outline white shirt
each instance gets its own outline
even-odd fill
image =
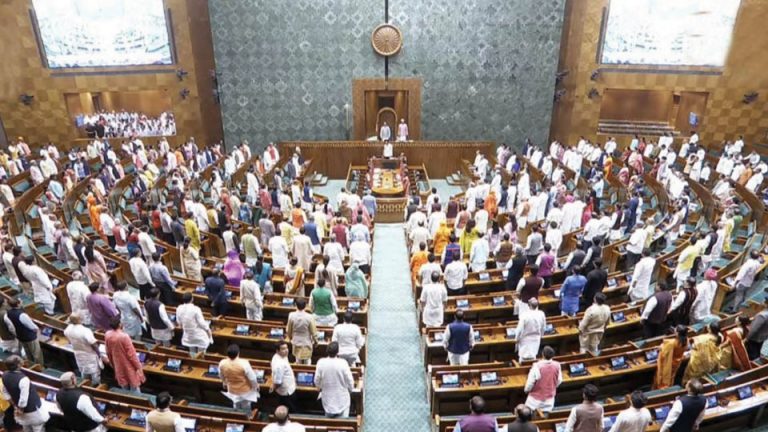
[[[360,265],[371,265],[371,250],[370,246],[367,242],[363,241],[355,241],[350,244],[349,250],[349,254],[351,262]]]
[[[150,256],[156,252],[156,248],[154,242],[147,232],[140,232],[138,236],[138,242],[144,256]]]
[[[339,355],[345,356],[358,355],[359,351],[364,345],[365,339],[359,326],[353,323],[342,323],[335,326],[332,337],[332,341],[339,343]]]
[[[638,255],[642,253],[644,248],[647,237],[647,232],[645,229],[637,228],[632,233],[626,246],[627,251]]]
[[[273,356],[271,362],[271,374],[273,382],[275,385],[275,390],[278,395],[287,396],[293,394],[296,389],[296,383],[294,373],[288,358],[287,357],[283,357],[276,353]]]
[[[39,424],[47,422],[49,415],[44,404],[37,410],[29,413],[23,413],[20,415],[16,416],[16,421],[23,426],[29,424]],[[22,410],[27,407],[31,387],[29,378],[25,376],[18,382],[20,393],[17,406]],[[3,398],[12,402],[12,398],[5,386],[2,386],[2,394]]]
[[[87,298],[90,293],[90,291],[85,283],[81,281],[73,280],[67,284],[66,289],[72,311],[81,313],[80,314],[84,324],[90,324],[90,313],[87,307]]]
[[[552,247],[552,252],[556,255],[559,250],[562,243],[563,236],[561,230],[558,228],[550,228],[546,230],[545,243],[549,243]]]
[[[284,237],[277,235],[269,239],[268,248],[272,255],[273,267],[278,268],[283,268],[287,267],[289,260],[288,256],[289,254],[289,250],[287,242]]]
[[[139,285],[149,284],[153,286],[155,285],[152,281],[148,266],[144,260],[141,257],[137,256],[129,259],[129,264],[133,275]]]
[[[647,408],[638,409],[631,407],[620,412],[609,432],[644,432],[652,420],[651,414]]]
[[[108,236],[112,236],[112,230],[115,225],[114,219],[110,215],[106,213],[102,213],[99,218],[101,224],[104,232]]]
[[[447,290],[444,284],[438,283],[431,283],[424,286],[420,297],[420,301],[423,306],[423,310],[422,321],[426,326],[431,327],[441,326],[443,323],[444,305],[448,300]]]
[[[347,410],[350,405],[350,392],[355,390],[353,377],[351,370],[347,361],[341,358],[326,357],[319,360],[316,367],[315,382],[315,386],[320,389],[320,397],[322,400],[324,411],[329,414],[339,414]]]
[[[629,296],[631,301],[636,301],[645,300],[653,294],[650,288],[651,280],[656,261],[655,258],[649,256],[641,259],[636,265],[632,277],[632,282],[628,291]]]
[[[262,432],[305,432],[305,428],[302,424],[294,422],[288,420],[284,425],[280,425],[277,423],[271,423],[265,426]]]
[[[460,260],[455,260],[446,266],[444,277],[447,289],[454,290],[461,289],[468,277],[468,270],[466,264]]]

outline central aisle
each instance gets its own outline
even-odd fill
[[[365,387],[365,409],[364,428],[366,432],[401,431],[430,432],[429,406],[426,397],[426,387],[415,304],[413,300],[409,274],[409,258],[402,224],[376,224],[374,237],[371,296],[368,332],[368,356]]]

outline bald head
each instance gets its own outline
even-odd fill
[[[528,304],[531,309],[534,310],[538,309],[539,305],[537,298],[531,298],[530,300],[529,298]]]
[[[70,314],[69,318],[69,322],[72,324],[81,324],[82,322],[82,318],[79,312],[74,312]]]
[[[274,416],[276,420],[279,425],[284,425],[288,420],[289,415],[289,411],[287,407],[283,405],[280,405],[275,409]]]

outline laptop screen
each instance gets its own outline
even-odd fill
[[[654,409],[656,420],[658,421],[662,421],[666,419],[668,415],[671,408],[671,406],[667,405]]]
[[[208,374],[218,376],[219,374],[219,367],[216,365],[209,365],[208,370]]]
[[[286,297],[282,299],[282,305],[287,306],[293,306],[294,304],[294,298],[288,297]]]
[[[442,376],[442,384],[445,385],[453,385],[458,384],[458,374],[445,374],[443,375]]]
[[[280,328],[274,328],[270,330],[270,336],[273,337],[278,338],[282,338],[284,334],[284,329]]]
[[[45,400],[46,400],[50,402],[55,402],[56,400],[57,392],[53,390],[49,390],[46,395]]]
[[[179,369],[181,366],[181,360],[179,359],[168,359],[167,363],[167,367],[170,369]]]
[[[612,288],[617,286],[617,280],[614,278],[609,278],[607,282],[608,287],[610,287]]]
[[[616,312],[612,314],[612,317],[614,322],[622,322],[626,320],[624,313],[625,312]]]
[[[505,302],[505,297],[503,296],[498,296],[493,298],[493,304],[496,305],[503,305]]]
[[[42,335],[46,337],[51,337],[51,336],[53,333],[53,329],[49,327],[43,327],[41,331]]]
[[[753,395],[752,388],[749,386],[745,386],[737,389],[738,396],[740,400],[746,399],[752,397]]]
[[[348,309],[351,310],[355,311],[360,309],[360,302],[358,301],[350,301],[348,304]]]
[[[137,352],[137,357],[138,359],[141,363],[145,363],[147,358],[147,353],[143,352]]]
[[[137,421],[141,421],[141,422],[145,421],[145,420],[147,413],[146,411],[136,409],[132,409],[130,416],[130,420]]]
[[[225,428],[225,432],[243,432],[244,430],[244,425],[231,423],[227,423]]]
[[[645,352],[645,356],[646,360],[650,362],[655,361],[658,359],[659,351],[656,349]]]
[[[310,386],[314,385],[314,373],[300,372],[297,375],[297,383],[300,385],[306,386]]]
[[[236,326],[236,333],[242,333],[246,334],[249,333],[249,327],[250,326],[241,324]]]
[[[569,369],[572,374],[582,373],[586,370],[585,369],[584,363],[575,363],[569,365]]]
[[[615,357],[611,358],[611,364],[613,368],[621,368],[626,366],[626,358],[623,356],[618,356],[620,357]]]
[[[469,303],[468,299],[458,299],[456,302],[457,309],[458,308],[467,308],[469,307]]]
[[[709,395],[711,396],[707,396],[707,408],[712,408],[718,406],[718,400],[716,395]]]
[[[481,383],[493,383],[498,381],[497,373],[495,372],[484,372],[482,373],[481,374]]]

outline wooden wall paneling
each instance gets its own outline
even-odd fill
[[[353,115],[353,139],[358,140],[366,139],[367,126],[366,122],[368,105],[367,92],[384,90],[403,91],[407,93],[408,116],[406,120],[409,126],[409,133],[412,140],[421,140],[421,92],[422,80],[418,78],[391,78],[387,80],[378,78],[361,78],[353,80],[352,85]],[[373,113],[375,117],[378,110]]]

